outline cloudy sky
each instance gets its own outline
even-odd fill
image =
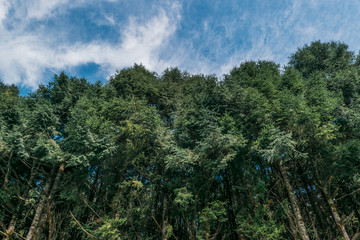
[[[167,68],[176,66],[191,73],[215,74],[220,76],[244,61],[261,59],[273,60],[282,65],[287,64],[287,57],[305,44],[315,40],[328,41],[332,40],[344,42],[356,53],[360,50],[360,1],[354,0],[208,0],[130,0],[0,0],[0,78],[3,82],[16,84],[23,89],[34,90],[41,83],[46,83],[51,80],[54,74],[64,71],[72,76],[85,77],[92,82],[98,80],[106,81],[117,70],[131,66],[135,63],[141,63],[151,70],[160,73]]]

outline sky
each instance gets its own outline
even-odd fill
[[[345,42],[356,55],[360,49],[360,0],[221,0],[110,0],[0,0],[0,80],[7,84],[16,84],[23,91],[33,91],[41,84],[45,84],[52,80],[54,75],[63,71],[71,76],[84,77],[93,82],[98,80],[105,82],[119,70],[138,64],[142,64],[151,71],[161,74],[166,68],[177,67],[181,70],[191,73],[215,74],[220,78],[242,62],[250,60],[271,60],[283,66],[287,64],[289,56],[299,48],[316,40]]]

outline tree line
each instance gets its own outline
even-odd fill
[[[50,83],[25,96],[20,96],[18,87],[0,84],[0,233],[4,239],[170,239],[174,240],[189,239],[217,240],[278,239],[334,239],[355,240],[360,238],[360,57],[354,54],[345,43],[316,41],[299,49],[289,57],[288,65],[282,67],[271,61],[246,61],[235,67],[220,80],[214,75],[190,74],[175,68],[166,69],[161,75],[150,71],[140,64],[117,72],[105,83],[91,83],[84,78],[70,77],[63,73],[56,75]]]

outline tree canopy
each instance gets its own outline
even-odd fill
[[[288,65],[283,68],[271,61],[248,61],[236,66],[220,80],[214,75],[190,74],[175,68],[166,69],[162,74],[152,72],[139,64],[116,72],[107,83],[92,83],[82,78],[71,77],[62,72],[46,85],[40,85],[36,91],[26,96],[20,96],[18,88],[0,83],[0,232],[4,239],[171,239],[228,239],[232,240],[267,239],[360,239],[360,71],[359,58],[344,43],[316,41],[302,47],[290,56]]]

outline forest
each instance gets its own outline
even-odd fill
[[[360,55],[356,55],[345,43],[315,41],[297,49],[289,58],[286,67],[271,61],[259,60],[240,63],[221,78],[214,75],[190,74],[177,68],[169,68],[160,74],[150,71],[140,64],[117,71],[106,83],[98,82],[92,83],[83,78],[69,76],[63,72],[56,75],[50,82],[25,96],[21,96],[18,86],[0,83],[0,234],[3,239],[39,240],[44,239],[160,239],[164,240],[199,239],[204,240],[291,239],[300,240],[319,239],[360,240]]]

